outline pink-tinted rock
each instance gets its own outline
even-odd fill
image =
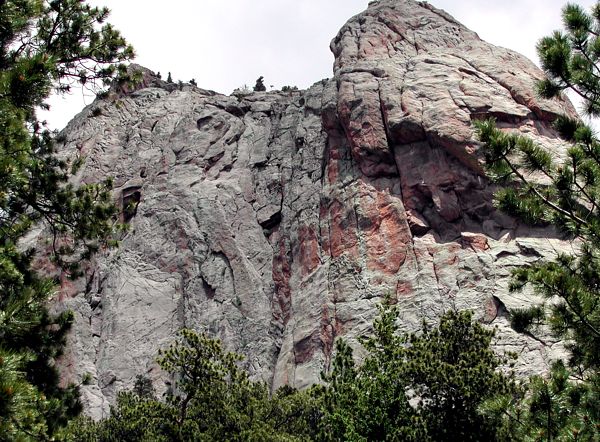
[[[308,275],[316,269],[320,263],[318,238],[314,226],[302,226],[298,232],[298,244],[299,250],[297,250],[295,254],[299,257],[300,261],[301,271],[304,276]]]
[[[329,368],[336,338],[343,336],[355,347],[360,336],[370,333],[378,301],[389,295],[401,310],[401,330],[415,330],[424,319],[433,322],[448,308],[473,309],[477,319],[498,326],[497,348],[521,352],[518,370],[524,374],[545,371],[548,358],[561,355],[559,344],[543,349],[512,330],[503,311],[529,304],[533,294],[510,294],[506,288],[511,270],[565,247],[550,231],[534,231],[495,211],[492,200],[494,190],[484,177],[479,143],[473,137],[472,120],[495,116],[504,130],[518,130],[559,154],[563,148],[550,122],[559,113],[576,114],[568,102],[537,99],[533,84],[543,75],[530,61],[514,52],[487,44],[447,14],[426,3],[409,0],[380,0],[344,25],[330,46],[335,56],[334,76],[294,95],[273,91],[225,96],[186,85],[173,88],[144,69],[144,82],[134,89],[114,89],[109,97],[85,109],[63,132],[62,155],[84,154],[85,162],[75,181],[94,182],[113,175],[117,202],[137,205],[118,249],[99,253],[82,280],[65,284],[54,308],[73,308],[77,318],[63,362],[65,377],[75,381],[81,373],[91,373],[94,382],[81,388],[88,412],[96,417],[106,414],[119,389],[130,387],[139,373],[149,376],[161,391],[163,375],[153,361],[158,349],[168,344],[181,327],[192,327],[220,337],[227,348],[245,354],[245,368],[274,387],[286,384],[303,387],[319,381],[321,370]],[[102,115],[91,115],[95,106],[102,107]]]

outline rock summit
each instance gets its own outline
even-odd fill
[[[237,93],[227,96],[188,85],[168,84],[143,68],[143,81],[134,88],[118,88],[84,109],[61,134],[60,155],[86,159],[75,180],[88,183],[114,176],[115,193],[129,227],[118,248],[97,255],[80,281],[64,282],[54,308],[75,310],[76,320],[62,364],[66,381],[90,372],[93,384],[82,387],[84,403],[92,416],[104,416],[119,390],[131,387],[139,373],[152,379],[160,390],[163,376],[154,360],[158,349],[166,346],[182,326],[206,331],[222,339],[228,349],[242,353],[249,371],[275,388],[284,384],[302,388],[318,381],[331,362],[335,339],[343,335],[352,345],[369,332],[379,304],[386,295],[399,305],[403,330],[415,330],[424,318],[433,321],[448,308],[474,309],[476,319],[498,328],[496,347],[519,353],[517,370],[524,374],[546,371],[548,358],[561,354],[561,345],[550,338],[541,341],[511,330],[506,312],[531,303],[532,294],[509,294],[507,287],[511,269],[549,256],[567,245],[550,231],[529,228],[493,208],[493,189],[483,173],[481,147],[474,136],[473,120],[494,117],[502,128],[518,131],[560,154],[562,145],[551,123],[559,114],[577,115],[569,102],[538,99],[534,85],[544,74],[529,60],[515,52],[488,44],[445,12],[426,3],[409,0],[372,1],[366,11],[348,20],[330,44],[335,58],[333,77],[302,91]]]

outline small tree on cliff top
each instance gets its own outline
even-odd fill
[[[256,83],[253,89],[256,92],[266,91],[266,87],[264,83],[264,78],[265,77],[261,76],[256,80]]]

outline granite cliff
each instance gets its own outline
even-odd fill
[[[473,308],[477,319],[498,328],[497,347],[519,353],[518,373],[544,372],[549,358],[562,354],[560,342],[518,334],[510,328],[505,312],[527,304],[533,295],[507,293],[509,271],[569,246],[551,232],[527,227],[493,209],[493,188],[484,177],[480,147],[473,134],[472,120],[494,116],[503,128],[520,131],[560,154],[561,144],[550,123],[558,114],[576,114],[570,103],[538,99],[533,86],[543,75],[532,62],[515,52],[486,43],[446,13],[426,3],[409,0],[380,0],[347,22],[330,44],[335,58],[333,78],[320,81],[305,91],[238,93],[226,96],[189,85],[168,84],[143,68],[143,81],[133,89],[117,88],[82,111],[61,134],[60,155],[84,157],[84,164],[76,178],[83,183],[114,176],[116,197],[130,226],[119,248],[98,254],[79,281],[65,281],[54,306],[74,310],[77,318],[62,365],[66,381],[88,372],[93,384],[83,387],[83,399],[92,416],[104,415],[119,389],[131,387],[137,373],[150,377],[160,389],[163,384],[154,357],[183,326],[209,331],[222,339],[230,349],[246,355],[246,368],[275,388],[285,383],[301,388],[315,382],[330,363],[335,339],[342,335],[352,343],[369,332],[379,301],[387,294],[400,305],[403,329],[410,330],[452,308]]]

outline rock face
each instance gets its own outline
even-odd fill
[[[382,296],[389,295],[401,308],[402,329],[411,330],[451,308],[473,308],[477,319],[498,327],[497,347],[518,352],[520,373],[544,372],[549,358],[561,355],[561,344],[517,334],[509,326],[505,311],[530,303],[531,294],[509,294],[506,287],[511,269],[551,255],[565,245],[546,231],[529,229],[493,209],[493,189],[483,175],[479,145],[474,138],[472,120],[494,116],[502,127],[520,131],[559,153],[560,143],[550,123],[558,114],[576,114],[569,103],[537,99],[533,83],[543,75],[529,60],[514,52],[485,43],[450,16],[426,3],[407,0],[380,0],[349,21],[330,44],[335,57],[334,76],[298,93],[262,92],[225,96],[193,87],[165,83],[145,69],[143,83],[133,90],[116,91],[85,109],[63,132],[62,154],[86,157],[77,179],[86,183],[113,176],[119,203],[130,226],[119,248],[97,256],[81,280],[64,285],[55,306],[74,310],[78,318],[62,363],[65,380],[89,372],[95,381],[82,389],[88,411],[96,418],[106,413],[118,390],[130,387],[139,373],[163,384],[154,356],[184,326],[207,331],[223,339],[229,349],[246,355],[246,368],[275,387],[286,383],[301,388],[318,381],[321,370],[329,368],[336,337],[343,336],[355,345],[357,337],[368,333]]]

